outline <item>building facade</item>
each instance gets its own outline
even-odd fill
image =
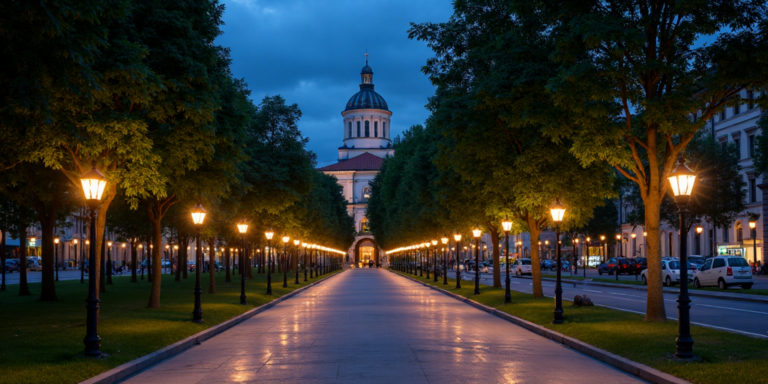
[[[356,239],[348,251],[349,262],[357,266],[361,266],[371,261],[377,264],[385,264],[387,260],[383,250],[379,247],[371,233],[365,216],[371,191],[370,183],[378,173],[386,157],[394,154],[391,139],[391,113],[384,98],[374,90],[373,72],[366,58],[366,63],[361,72],[360,90],[350,98],[341,114],[343,118],[342,132],[343,144],[338,150],[338,162],[318,169],[326,174],[335,176],[342,188],[342,192],[347,202],[348,213],[355,219]]]

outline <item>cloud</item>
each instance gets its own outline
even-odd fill
[[[300,129],[310,139],[309,148],[317,153],[320,166],[336,162],[338,147],[342,145],[343,131],[341,114],[349,98],[359,90],[360,70],[364,64],[366,48],[370,54],[370,65],[373,69],[376,91],[384,97],[393,113],[392,132],[394,136],[412,125],[423,123],[429,114],[424,107],[435,89],[420,69],[432,55],[425,43],[407,39],[407,32],[411,22],[446,22],[452,12],[451,2],[443,0],[380,0],[294,1],[282,0],[226,0],[223,33],[217,43],[231,48],[233,74],[248,81],[255,103],[267,95],[281,94],[289,103],[297,103],[303,112]]]

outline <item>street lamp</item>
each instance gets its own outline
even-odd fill
[[[108,241],[107,244],[107,259],[105,265],[104,263],[105,269],[105,273],[107,281],[106,282],[107,284],[112,285],[112,259],[111,254],[113,243],[112,241]]]
[[[565,206],[561,204],[559,197],[554,204],[550,208],[552,219],[555,225],[556,242],[555,246],[556,250],[556,266],[557,270],[556,275],[555,302],[555,306],[553,324],[562,324],[564,321],[564,317],[562,303],[562,292],[563,292],[561,284],[561,260],[559,235],[560,237],[559,229],[559,225],[562,221],[566,210]]]
[[[446,246],[449,242],[449,238],[444,234],[441,238],[441,243],[444,245],[443,250],[443,285],[447,285],[448,284],[447,279],[447,255]]]
[[[623,244],[622,239],[622,235],[617,233],[616,237],[617,241],[618,253],[618,257],[621,258],[622,256],[622,248]],[[616,263],[614,267],[614,272],[616,281],[620,280],[619,279],[619,272],[620,274],[619,267],[620,261],[617,257],[616,262]]]
[[[240,222],[237,225],[238,231],[241,235],[241,245],[242,249],[245,250],[245,236],[247,232],[249,225],[245,218],[242,218]],[[245,305],[247,304],[246,300],[245,285],[245,273],[241,273],[241,285],[240,304]],[[245,252],[243,251],[241,255],[240,263],[241,262],[243,266],[245,263],[244,258]]]
[[[437,271],[437,257],[438,257],[437,253],[437,249],[436,244],[437,246],[438,242],[435,238],[431,242],[434,248],[433,253],[434,273],[433,282],[438,282]]]
[[[295,284],[300,284],[299,277],[299,270],[298,266],[299,262],[298,263],[299,248],[299,244],[302,242],[296,238],[293,242],[295,247],[294,248],[295,255],[294,257],[296,261],[295,262],[295,267],[296,265],[295,272]]]
[[[267,264],[267,289],[266,294],[270,295],[272,294],[271,279],[272,254],[271,241],[274,235],[274,231],[270,227],[265,233],[268,242],[267,249],[268,247]]]
[[[58,247],[59,242],[60,244],[60,239],[58,236],[54,238],[55,249],[56,271],[56,281],[59,281],[59,266]]]
[[[283,288],[287,288],[288,287],[287,280],[287,245],[290,240],[289,236],[286,235],[282,237],[282,241],[284,242],[284,251],[282,259],[283,259],[283,263],[282,263],[284,275]]]
[[[578,275],[578,257],[579,259],[578,253],[579,249],[578,245],[579,243],[579,239],[577,236],[573,241],[575,245],[574,246],[574,254],[573,258],[575,271],[572,271],[571,270],[571,275],[572,277],[574,272]]]
[[[304,256],[304,281],[307,282],[307,276],[308,258],[307,247],[307,243],[302,242],[301,247],[302,245]]]
[[[583,278],[586,279],[586,268],[588,267],[589,251],[589,247],[591,243],[591,237],[586,237],[585,240],[585,253],[584,257],[585,261],[583,268]]]
[[[604,243],[606,248],[607,248],[607,244],[605,241],[606,237],[603,235],[600,236],[601,255],[603,260],[601,261],[604,262],[607,257],[606,252],[607,254],[607,249],[604,249]]]
[[[459,245],[460,240],[461,242],[462,236],[459,232],[455,232],[454,237],[456,244],[455,256],[456,260],[456,289],[460,289],[461,287],[461,275],[459,263],[459,258],[458,256],[460,248]]]
[[[510,278],[509,261],[509,252],[508,248],[509,244],[509,233],[512,227],[512,223],[506,215],[505,218],[502,222],[502,227],[505,237],[505,259],[506,275],[505,298],[505,303],[511,303],[511,293],[510,286],[511,282]]]
[[[757,224],[755,220],[750,220],[748,224],[749,224],[749,228],[751,229],[751,235],[753,242],[753,264],[757,265],[755,264],[757,263],[756,244],[756,224]],[[698,229],[697,227],[697,231],[698,233]]]
[[[693,357],[692,348],[693,344],[693,340],[690,334],[690,300],[688,294],[688,288],[687,245],[686,241],[680,240],[679,245],[680,261],[681,265],[680,272],[680,293],[678,299],[678,336],[676,340],[676,349],[675,356],[682,359],[689,359]],[[685,224],[685,215],[688,211],[688,204],[696,178],[696,174],[689,169],[685,164],[683,158],[679,157],[677,162],[677,166],[673,173],[667,176],[674,195],[675,201],[678,207],[680,235],[681,239],[685,239],[687,235],[687,228]]]
[[[101,357],[100,344],[100,338],[98,334],[99,304],[99,300],[96,296],[97,289],[96,284],[97,273],[96,258],[96,242],[94,241],[89,248],[89,283],[88,296],[86,300],[87,316],[87,326],[86,335],[84,341],[85,348],[84,353],[86,357]],[[91,239],[96,239],[96,220],[99,208],[102,202],[102,196],[108,181],[96,167],[96,162],[93,160],[91,169],[80,177],[82,187],[85,199],[90,209],[90,223],[89,230]]]
[[[201,304],[201,294],[202,292],[200,283],[202,262],[202,250],[200,244],[201,231],[206,214],[206,212],[199,201],[196,206],[192,209],[191,214],[193,222],[196,228],[196,266],[195,264],[196,279],[194,293],[195,299],[193,313],[193,322],[198,323],[203,323],[203,318]]]
[[[480,228],[476,226],[472,231],[475,241],[475,287],[474,294],[480,294],[479,283],[479,240],[482,234],[482,232]]]
[[[138,247],[142,254],[141,258],[142,260],[141,265],[145,260],[144,255],[143,244],[139,244]],[[144,280],[144,269],[145,268],[141,267],[141,280]],[[186,266],[185,267],[186,269]]]

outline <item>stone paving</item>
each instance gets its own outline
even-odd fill
[[[488,383],[636,383],[641,381],[614,368],[428,288],[384,270],[370,269],[353,269],[345,272],[268,310],[209,340],[128,379],[127,383],[150,384],[246,382],[263,383]]]

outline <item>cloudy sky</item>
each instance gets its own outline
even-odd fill
[[[392,137],[414,124],[423,123],[428,115],[424,105],[435,90],[420,69],[432,55],[425,43],[407,39],[409,22],[446,21],[452,13],[451,2],[444,0],[223,0],[226,5],[224,33],[218,40],[221,45],[230,47],[235,76],[243,78],[249,83],[253,99],[257,102],[267,95],[281,94],[289,103],[297,103],[304,114],[299,124],[302,131],[310,139],[309,148],[317,153],[319,166],[335,163],[337,156],[337,148],[342,145],[343,133],[341,114],[349,98],[359,90],[360,71],[364,64],[366,48],[370,55],[369,65],[373,68],[376,91],[384,97],[392,113]]]

